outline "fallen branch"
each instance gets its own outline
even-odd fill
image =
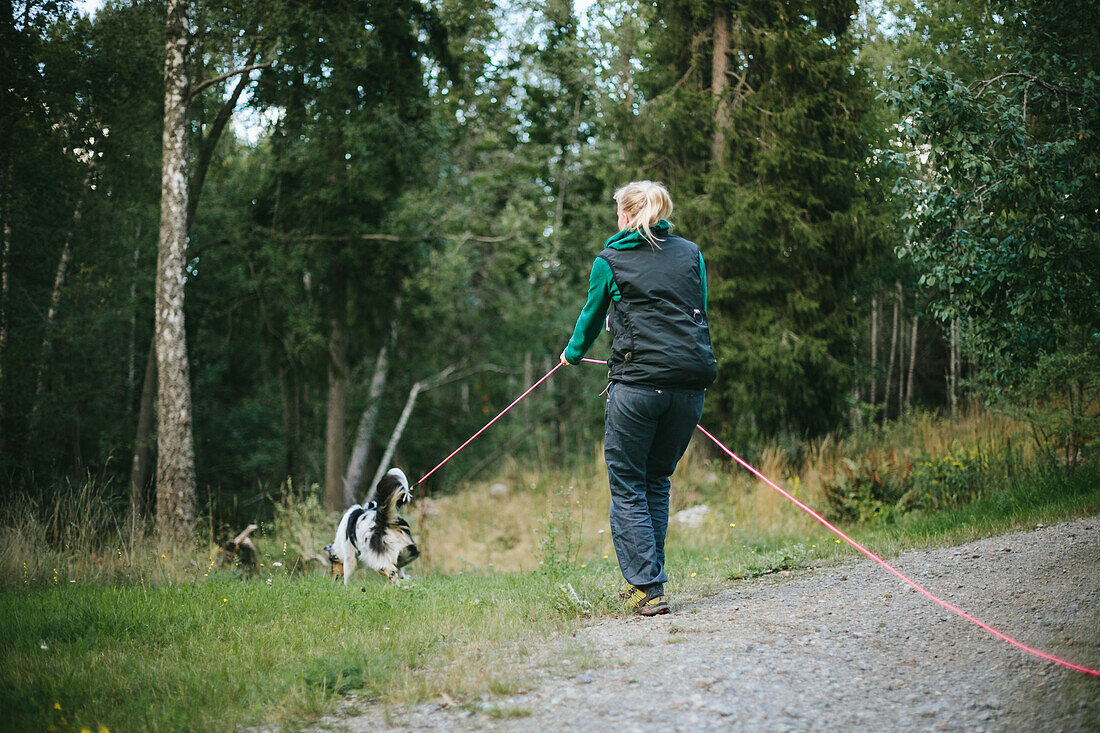
[[[363,503],[369,502],[373,498],[377,484],[385,474],[393,457],[398,443],[403,433],[416,401],[420,393],[460,379],[480,371],[504,371],[499,367],[488,364],[473,368],[456,371],[456,365],[449,366],[433,377],[416,382],[411,388],[404,408],[384,452],[370,485],[370,489]]]
[[[255,524],[250,524],[232,540],[224,542],[221,546],[221,565],[233,565],[245,568],[249,573],[255,573],[258,569],[258,550],[249,538],[250,534],[259,527]]]

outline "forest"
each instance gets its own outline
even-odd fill
[[[45,506],[91,481],[114,514],[186,543],[201,521],[235,527],[267,515],[284,491],[312,493],[331,511],[359,501],[389,464],[419,477],[557,363],[583,301],[592,260],[616,225],[612,191],[632,179],[661,180],[673,193],[675,231],[699,244],[707,261],[711,327],[719,369],[703,421],[748,456],[770,440],[796,452],[804,440],[892,422],[918,410],[955,414],[972,402],[1025,419],[1039,448],[1070,471],[1097,450],[1100,372],[1100,3],[1038,0],[749,0],[569,1],[401,0],[112,0],[87,6],[64,0],[15,0],[0,5],[0,271],[0,478],[6,497]],[[417,491],[442,497],[505,457],[564,465],[589,457],[602,436],[604,370],[592,365],[562,371]]]

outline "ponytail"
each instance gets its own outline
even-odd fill
[[[650,228],[660,220],[669,218],[673,210],[673,205],[668,190],[660,183],[645,180],[631,182],[618,189],[613,196],[619,209],[626,213],[628,220],[627,229],[633,231],[642,230],[644,238],[652,244],[656,245],[656,240]]]

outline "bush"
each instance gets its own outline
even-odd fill
[[[1006,441],[1002,447],[985,450],[952,445],[946,453],[933,456],[926,454],[904,463],[889,452],[881,461],[843,459],[841,471],[823,482],[827,507],[827,517],[835,521],[848,522],[891,522],[900,514],[914,512],[928,513],[957,508],[1008,486],[1013,476],[1028,464],[1020,447]]]
[[[913,465],[910,461],[900,462],[892,451],[880,462],[873,462],[867,458],[852,459],[844,457],[841,470],[831,478],[822,481],[827,508],[826,515],[830,520],[845,522],[890,521],[911,491],[913,483]]]
[[[931,511],[958,507],[982,496],[990,479],[990,460],[989,455],[973,451],[958,450],[935,459],[928,459],[917,462],[913,475],[913,487],[905,502],[905,509]]]

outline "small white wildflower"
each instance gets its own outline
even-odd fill
[[[276,561],[272,563],[273,568],[274,567],[282,567],[283,565],[281,562],[277,561]]]

